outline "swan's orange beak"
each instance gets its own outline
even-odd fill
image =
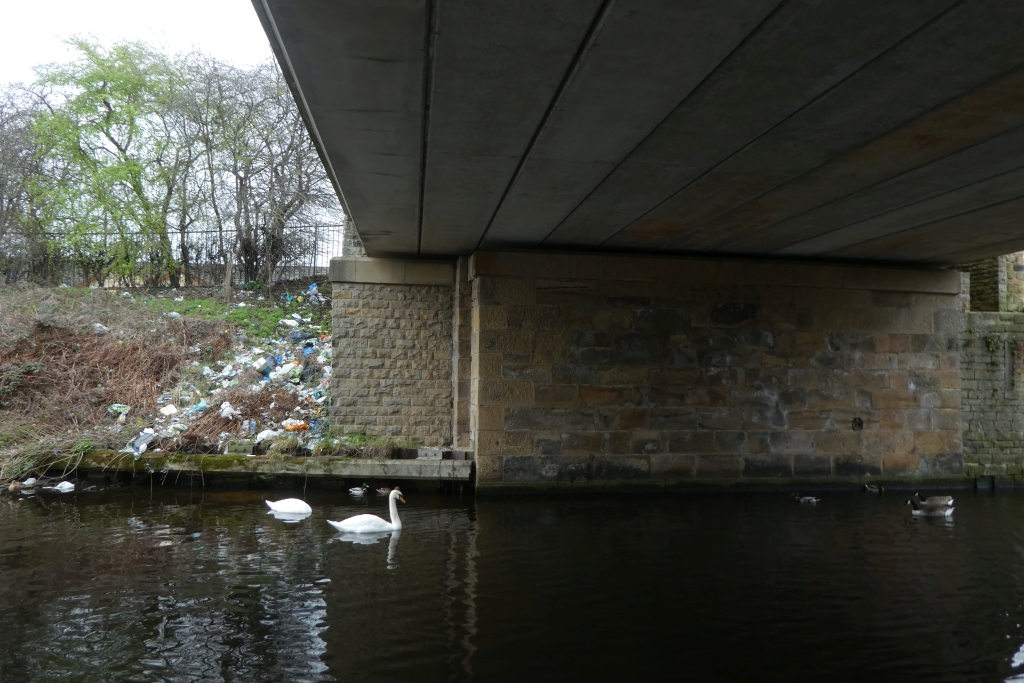
[[[399,500],[404,503],[406,502],[404,498],[405,497],[399,496]]]

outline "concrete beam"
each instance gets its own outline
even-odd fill
[[[372,258],[368,257],[338,257],[331,260],[329,270],[329,281],[355,283],[421,285],[438,285],[451,286],[454,282],[454,262]]]
[[[762,260],[643,255],[568,254],[510,251],[478,251],[470,259],[470,278],[482,276],[595,279],[617,281],[658,282],[667,284],[712,282],[727,286],[777,286],[882,291],[897,291],[940,294],[958,294],[962,291],[959,271],[937,268],[889,267]]]

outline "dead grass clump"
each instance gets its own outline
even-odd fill
[[[129,300],[100,290],[17,288],[0,291],[0,472],[0,482],[38,468],[54,459],[80,457],[84,443],[92,447],[122,446],[126,437],[111,430],[117,419],[106,410],[116,402],[131,406],[124,432],[139,426],[136,420],[157,412],[156,396],[173,386],[184,370],[197,360],[219,355],[234,342],[234,329],[222,323],[184,318],[157,318],[145,308],[131,305]],[[107,329],[97,332],[97,322]]]
[[[266,453],[271,456],[291,457],[299,454],[302,449],[302,443],[297,437],[289,435],[282,435],[272,439]]]

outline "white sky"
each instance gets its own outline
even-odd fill
[[[174,0],[170,2],[155,2],[151,0],[0,0],[4,29],[0,45],[0,83],[29,82],[35,78],[33,67],[50,63],[70,61],[71,55],[63,41],[72,36],[97,39],[105,45],[119,40],[142,41],[170,53],[198,50],[241,67],[272,57],[272,51],[250,0]]]

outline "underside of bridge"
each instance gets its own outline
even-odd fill
[[[1024,249],[1024,3],[987,0],[557,0],[252,0],[365,252],[333,260],[335,349],[331,417],[334,427],[472,450],[480,487],[732,484],[736,482],[934,481],[1024,467],[1024,453],[965,454],[963,415],[975,415],[979,360],[965,322],[967,299],[959,272],[939,268]],[[989,335],[982,346],[996,356],[1011,343]],[[1024,399],[1024,392],[1000,380],[1010,402]],[[1015,356],[1006,350],[1002,377],[1010,377]]]
[[[555,2],[441,0],[253,0],[332,176],[370,256],[452,256],[501,247],[756,255],[951,264],[1024,248],[1020,218],[1024,202],[1024,4],[991,0],[840,1],[800,0],[562,0]]]

